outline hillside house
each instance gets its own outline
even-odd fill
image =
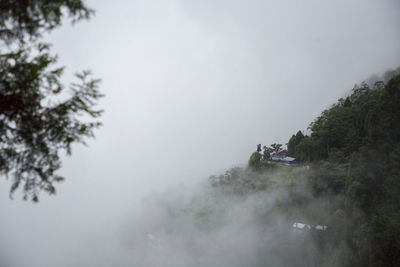
[[[287,158],[287,150],[283,150],[281,151],[272,153],[271,156],[271,160],[278,161],[284,159],[286,156]]]
[[[324,225],[317,225],[313,228],[318,231],[323,231],[327,230],[328,226]]]
[[[324,225],[314,225],[306,224],[298,222],[294,222],[291,228],[291,231],[294,233],[303,233],[307,231],[314,230],[318,232],[322,232],[327,230],[328,226]]]
[[[297,163],[299,162],[295,158],[287,156],[287,150],[281,150],[283,151],[272,153],[271,156],[271,160],[274,161],[285,163],[290,165],[291,164]]]
[[[294,224],[293,222],[292,228],[292,232],[297,233],[302,233],[311,229],[311,226],[308,224],[301,223],[299,222],[295,222]]]

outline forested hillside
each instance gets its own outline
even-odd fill
[[[247,167],[235,167],[220,175],[211,176],[207,185],[186,202],[179,198],[172,201],[169,196],[180,194],[186,190],[180,189],[157,200],[152,208],[146,208],[145,217],[154,217],[157,224],[144,223],[146,231],[151,233],[149,256],[143,261],[152,263],[154,252],[167,257],[175,250],[183,251],[185,265],[195,266],[397,266],[400,261],[400,75],[392,72],[391,79],[376,81],[370,87],[366,82],[354,87],[347,97],[342,99],[323,112],[309,126],[311,134],[305,135],[300,131],[291,137],[287,144],[287,155],[298,159],[290,163],[273,159],[276,154],[284,151],[281,144],[266,146],[258,145],[256,150],[250,157]]]
[[[341,99],[312,122],[309,128],[312,132],[308,137],[299,132],[288,141],[288,152],[295,157],[312,164],[313,170],[310,180],[315,198],[324,198],[329,194],[341,199],[339,203],[330,206],[328,212],[336,215],[338,222],[332,224],[332,228],[337,234],[331,236],[329,242],[342,243],[347,247],[348,266],[397,266],[400,261],[400,75],[397,74],[386,83],[382,81],[377,81],[372,88],[366,83],[356,86],[348,97]]]
[[[268,162],[269,156],[276,149],[276,144],[265,148],[263,153],[259,144],[256,152],[251,155],[249,162],[250,170],[235,168],[221,176],[211,178],[212,183],[222,186],[227,185],[238,193],[251,190],[262,190],[273,191],[275,187],[292,189],[286,201],[286,206],[279,206],[288,220],[299,220],[328,225],[328,230],[324,235],[323,241],[314,239],[314,244],[318,244],[316,249],[309,256],[314,258],[313,263],[317,265],[372,266],[398,266],[400,259],[400,76],[398,70],[386,73],[380,80],[374,80],[372,86],[365,82],[355,86],[348,96],[340,99],[312,122],[309,127],[311,134],[305,135],[300,131],[293,135],[287,143],[288,155],[297,158],[300,163],[295,167],[287,167],[298,171],[275,172],[276,166]],[[312,197],[299,193],[299,185],[311,191]],[[273,178],[265,179],[268,174]],[[271,172],[280,173],[272,176]],[[306,172],[304,166],[308,168]]]

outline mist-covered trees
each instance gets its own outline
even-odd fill
[[[64,68],[56,66],[57,56],[50,54],[50,44],[42,42],[42,35],[46,32],[50,31],[61,25],[63,18],[67,16],[74,22],[89,18],[94,12],[81,0],[57,0],[52,1],[36,0],[19,1],[13,0],[2,0],[0,4],[0,174],[12,179],[10,193],[21,187],[25,197],[37,201],[39,192],[44,190],[51,194],[55,193],[54,183],[64,179],[55,173],[61,166],[59,151],[64,150],[70,155],[72,144],[77,142],[84,143],[84,138],[93,136],[93,129],[100,126],[100,122],[91,120],[100,116],[103,111],[95,108],[97,101],[102,95],[98,90],[99,80],[90,78],[90,72],[86,71],[76,74],[77,82],[72,84],[68,88],[61,80]]]
[[[299,131],[295,134],[297,135],[292,135],[292,136],[289,140],[289,141],[287,145],[287,150],[289,155],[293,155],[294,157],[298,157],[297,154],[298,154],[296,148],[300,143],[303,140],[304,136],[302,132],[300,131]]]
[[[257,147],[257,151],[253,152],[249,159],[248,163],[249,167],[256,169],[260,169],[263,165],[262,158],[263,160],[263,157],[261,153],[261,145],[258,145]]]
[[[266,168],[271,167],[268,163],[272,154],[272,153],[276,153],[282,151],[282,144],[274,143],[269,146],[269,147],[265,146],[261,149],[262,145],[260,144],[257,145],[257,148],[255,152],[251,154],[250,159],[249,157],[248,165],[251,169],[256,170],[261,170]]]
[[[338,234],[346,239],[345,245],[349,248],[348,266],[396,266],[400,261],[400,153],[400,77],[398,73],[386,83],[377,80],[372,88],[366,83],[356,86],[348,97],[341,99],[330,108],[324,111],[310,126],[311,136],[302,136],[299,132],[289,140],[288,149],[291,154],[313,164],[314,173],[309,177],[315,196],[323,198],[330,194],[344,199],[340,206],[330,206],[330,213],[346,213],[347,219]]]
[[[308,170],[306,186],[310,188],[313,198],[304,199],[301,195],[292,194],[292,190],[299,190],[298,173],[293,176],[287,172],[276,183],[267,182],[260,188],[259,183],[265,180],[271,170],[267,168],[259,145],[249,160],[249,172],[241,171],[241,176],[228,174],[219,178],[224,181],[221,185],[235,185],[236,191],[240,192],[240,188],[248,188],[249,184],[260,190],[273,188],[273,184],[280,184],[289,191],[290,205],[280,206],[279,210],[290,217],[290,214],[297,214],[297,218],[303,216],[315,221],[326,223],[329,228],[322,242],[317,239],[313,240],[318,244],[318,254],[322,255],[316,266],[397,266],[400,261],[400,114],[400,69],[386,73],[381,81],[375,76],[373,86],[365,83],[355,86],[348,96],[339,100],[329,108],[323,111],[309,126],[310,135],[304,135],[300,130],[291,137],[287,144],[288,154],[311,166],[303,169]],[[267,155],[280,150],[280,145],[274,144],[268,148]],[[291,181],[287,185],[284,181]],[[301,165],[296,168],[302,169]],[[238,190],[238,185],[242,185]]]
[[[254,236],[259,236],[264,241],[269,230],[278,234],[268,241],[269,245],[264,247],[258,243],[255,250],[262,252],[251,254],[249,262],[260,262],[260,266],[267,265],[268,260],[274,259],[272,266],[398,266],[400,260],[400,81],[400,75],[391,78],[387,83],[379,82],[372,87],[364,83],[354,88],[348,97],[341,99],[331,107],[320,114],[310,126],[311,135],[305,135],[299,131],[288,140],[288,155],[302,159],[299,165],[272,164],[268,162],[272,153],[281,151],[283,145],[275,144],[267,147],[259,144],[250,157],[247,168],[235,167],[222,174],[210,177],[210,186],[205,193],[197,197],[186,210],[205,231],[213,233],[242,217],[254,222],[257,230],[248,240],[255,241]],[[239,206],[250,203],[246,210],[255,211],[255,215],[232,217],[229,211],[237,212]],[[294,222],[300,222],[309,226],[302,229],[294,228]],[[250,224],[245,224],[240,229],[247,230],[252,229]],[[236,236],[236,232],[231,231],[226,237]],[[328,226],[322,230],[316,226]],[[229,219],[223,219],[227,214]]]

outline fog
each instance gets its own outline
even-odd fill
[[[199,234],[197,247],[210,257],[193,256],[184,245],[189,238],[186,234],[195,223],[190,218],[179,224],[189,228],[163,238],[171,244],[168,249],[159,250],[160,256],[150,259],[144,256],[154,250],[137,251],[149,231],[141,227],[145,223],[151,230],[160,229],[159,223],[166,223],[161,203],[177,202],[177,206],[187,204],[201,190],[210,175],[221,172],[233,166],[245,164],[258,143],[285,143],[296,130],[305,130],[314,117],[358,83],[375,73],[380,74],[390,68],[398,67],[400,60],[400,34],[397,27],[400,23],[400,4],[397,0],[378,1],[366,0],[338,1],[230,1],[226,0],[204,1],[127,1],[91,1],[87,3],[97,11],[92,20],[71,26],[67,23],[46,38],[59,55],[59,63],[67,67],[65,81],[70,83],[74,72],[89,68],[102,80],[101,89],[106,95],[99,105],[106,110],[101,120],[105,125],[96,132],[96,139],[88,140],[88,146],[75,145],[71,157],[64,157],[61,172],[67,180],[57,185],[57,195],[50,197],[43,193],[38,204],[23,201],[17,192],[13,201],[9,199],[10,180],[0,179],[0,267],[93,266],[164,266],[157,260],[167,258],[171,266],[241,266],[240,254],[226,259],[226,251],[216,249],[217,256],[204,245],[215,239]],[[242,220],[231,220],[217,234],[215,246],[246,225],[250,225],[243,234],[243,244],[237,244],[238,239],[228,242],[232,251],[239,251],[235,246],[244,246],[247,241],[254,245],[243,253],[256,254],[269,243],[257,240],[259,227],[239,210],[228,215]],[[247,212],[260,203],[267,206],[272,200],[252,199],[241,207]],[[175,252],[179,256],[176,263],[169,256]],[[257,267],[260,262],[246,263]],[[161,195],[162,201],[151,201]],[[157,238],[157,233],[149,232]]]

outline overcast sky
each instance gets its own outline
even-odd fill
[[[95,76],[102,79],[101,89],[107,95],[100,103],[106,112],[102,118],[104,126],[96,132],[96,139],[88,141],[89,147],[75,146],[72,157],[64,159],[60,173],[66,176],[66,182],[58,185],[55,198],[41,194],[39,204],[23,202],[17,193],[13,202],[8,198],[9,182],[0,179],[0,258],[11,266],[68,266],[68,259],[95,245],[97,252],[104,251],[101,257],[113,258],[115,248],[109,238],[117,239],[125,219],[136,212],[137,204],[144,196],[181,182],[190,183],[233,166],[245,163],[257,144],[286,143],[289,137],[298,130],[305,130],[310,122],[325,108],[344,95],[357,83],[370,76],[400,66],[400,2],[396,0],[347,0],[267,1],[209,0],[95,1],[87,1],[98,13],[88,22],[81,22],[72,27],[68,24],[53,32],[47,39],[54,43],[53,50],[59,54],[60,64],[67,66],[65,81],[71,81],[71,74],[82,69],[91,69]]]

